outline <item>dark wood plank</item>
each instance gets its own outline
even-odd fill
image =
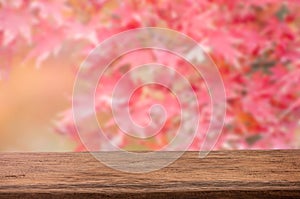
[[[213,151],[205,159],[198,159],[198,152],[187,152],[178,160],[169,166],[158,171],[142,174],[133,174],[116,171],[103,165],[88,153],[0,153],[0,198],[119,198],[200,198],[300,198],[300,150],[277,150],[273,151]],[[107,157],[112,158],[116,156],[115,152],[103,152]],[[161,152],[161,158],[167,158],[172,152]]]

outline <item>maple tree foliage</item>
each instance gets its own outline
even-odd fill
[[[296,0],[244,0],[203,0],[199,1],[191,0],[134,0],[116,1],[94,0],[87,1],[67,0],[0,0],[0,21],[1,63],[0,70],[2,79],[7,72],[15,57],[22,57],[21,62],[35,60],[38,68],[49,58],[64,54],[71,64],[76,67],[98,43],[115,34],[130,29],[142,27],[160,27],[173,29],[182,32],[197,41],[213,59],[221,73],[225,85],[227,97],[227,114],[222,134],[215,147],[216,149],[273,148],[294,148],[298,145],[295,140],[300,113],[300,1]],[[102,87],[97,88],[96,99],[96,107],[98,119],[104,129],[110,132],[114,143],[124,148],[134,149],[138,147],[148,149],[156,149],[160,148],[169,142],[178,126],[178,116],[180,109],[174,97],[165,89],[157,86],[141,88],[134,95],[131,100],[132,117],[142,125],[148,122],[147,111],[151,104],[157,101],[165,107],[169,113],[166,123],[157,136],[146,140],[136,140],[119,132],[112,120],[113,116],[108,109],[108,105],[111,98],[111,90],[121,75],[135,65],[140,64],[134,55],[129,55],[123,60],[117,62],[108,74],[102,78]],[[164,53],[163,52],[139,52],[139,56],[145,61],[154,61],[161,63],[175,65],[178,70],[187,77],[199,99],[199,106],[204,116],[201,121],[204,130],[209,124],[210,111],[206,109],[210,102],[204,83],[200,76],[195,75],[194,70],[186,63]],[[86,149],[81,143],[74,125],[71,108],[63,114],[56,127],[58,131],[68,134],[79,143],[77,150]],[[93,135],[96,131],[96,127],[90,126],[90,141],[92,146],[95,141],[95,147],[105,148],[105,143],[93,140]],[[198,149],[204,138],[200,130],[190,149]],[[85,116],[85,120],[94,114],[87,112]]]

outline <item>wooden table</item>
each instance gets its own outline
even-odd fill
[[[220,198],[300,198],[300,150],[276,150],[272,151],[213,151],[205,159],[198,159],[198,152],[187,152],[179,159],[167,167],[157,171],[144,174],[133,174],[120,172],[104,166],[89,153],[0,153],[0,198],[107,198]],[[114,152],[101,152],[110,158],[115,158]],[[168,158],[171,152],[161,152],[161,158]]]

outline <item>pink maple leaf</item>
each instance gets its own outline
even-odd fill
[[[9,6],[5,6],[0,9],[0,30],[4,32],[4,38],[3,45],[7,45],[12,41],[20,36],[21,36],[26,39],[29,43],[32,41],[31,34],[31,27],[36,23],[36,19],[35,18],[27,9],[15,8],[8,5]]]

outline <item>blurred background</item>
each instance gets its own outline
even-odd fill
[[[230,0],[205,0],[201,1],[191,0],[127,0],[123,1],[113,0],[0,0],[0,151],[81,151],[86,149],[79,139],[72,118],[72,94],[75,77],[80,64],[97,44],[116,33],[139,27],[158,27],[174,29],[188,35],[199,43],[211,57],[220,70],[226,88],[227,100],[227,114],[222,134],[214,149],[255,149],[300,148],[300,142],[300,27],[300,2],[295,0],[254,0],[250,1]],[[173,117],[162,130],[161,135],[146,142],[136,142],[127,137],[120,137],[119,146],[130,150],[147,149],[154,150],[169,142],[171,133],[177,126]],[[173,62],[182,68],[195,89],[199,98],[202,99],[201,81],[194,76],[192,71],[185,71],[185,67],[190,67],[178,62]],[[112,83],[119,74],[129,70],[127,62],[121,62],[107,77],[106,84]],[[111,116],[102,104],[98,116],[99,123],[108,123]],[[199,135],[190,149],[196,151],[203,140],[203,135]],[[127,57],[131,64],[139,64],[138,55],[134,57]],[[200,100],[203,107],[209,106],[209,101]],[[107,125],[108,131],[115,132],[115,126]],[[99,91],[98,96],[111,96],[103,91]],[[140,92],[146,97],[146,90],[149,95],[149,88]],[[156,54],[155,60],[159,61],[162,55]],[[93,142],[94,128],[89,139]],[[142,103],[139,98],[136,103]],[[140,106],[135,109],[143,110]]]
[[[33,63],[22,66],[12,66],[9,73],[9,77],[0,81],[0,89],[0,151],[68,151],[73,150],[76,144],[72,140],[67,137],[57,133],[54,127],[54,121],[60,112],[62,112],[71,106],[70,98],[72,91],[74,76],[73,71],[59,63],[50,64],[37,69]]]

